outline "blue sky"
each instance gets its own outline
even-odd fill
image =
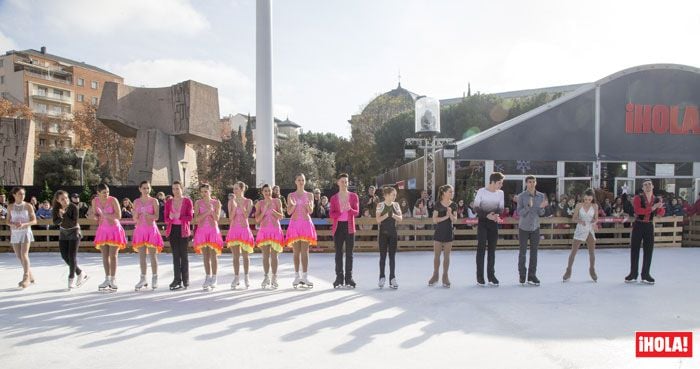
[[[306,130],[350,136],[348,119],[379,93],[395,88],[400,70],[402,85],[417,93],[443,98],[461,96],[471,81],[472,91],[496,92],[593,81],[631,66],[653,63],[676,63],[700,67],[700,48],[696,47],[700,24],[700,1],[504,1],[340,0],[273,0],[273,98],[276,117],[293,119]],[[0,2],[0,50],[48,47],[48,52],[100,66],[121,75],[129,85],[156,87],[193,79],[219,88],[220,114],[255,112],[255,1],[122,0],[118,1],[72,0],[60,1],[4,0]]]

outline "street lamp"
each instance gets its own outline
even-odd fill
[[[187,161],[183,160],[179,162],[181,163],[183,174],[183,187],[186,188],[186,171],[188,163]]]
[[[80,174],[80,181],[81,187],[84,187],[84,159],[86,155],[86,150],[84,149],[80,149],[76,151],[76,156],[81,159],[80,160],[81,165]]]

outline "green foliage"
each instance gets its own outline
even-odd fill
[[[415,115],[413,110],[399,115],[393,118],[379,129],[375,134],[375,155],[379,164],[378,173],[384,172],[390,169],[401,165],[405,162],[404,157],[404,147],[405,139],[411,137],[415,137],[414,126]]]
[[[47,183],[47,181],[44,181],[44,187],[40,195],[39,202],[48,201],[52,201],[54,193]]]
[[[51,187],[56,188],[64,186],[73,186],[80,185],[80,159],[76,156],[75,152],[61,149],[57,149],[43,154],[35,161],[34,168],[34,185],[46,183]],[[109,176],[105,169],[100,167],[97,157],[93,152],[88,151],[84,159],[84,183],[87,185],[95,185],[101,182],[103,178]]]
[[[302,173],[306,176],[307,188],[329,188],[334,181],[335,167],[335,154],[321,151],[302,142],[295,138],[292,138],[279,143],[276,159],[276,173],[275,173],[277,184],[282,188],[295,188],[295,177],[297,173]]]
[[[225,193],[227,187],[239,180],[246,180],[246,173],[241,173],[243,168],[240,161],[244,160],[246,153],[240,138],[236,132],[232,132],[230,137],[224,140],[213,148],[213,152],[211,158],[211,164],[212,170],[208,179],[209,184],[214,187],[214,192],[218,192]],[[187,181],[190,185],[188,189],[192,197],[198,196],[198,189],[192,181]],[[202,181],[207,179],[199,179]]]
[[[85,183],[82,190],[80,194],[80,201],[89,204],[93,193],[90,186],[89,187],[87,183]]]

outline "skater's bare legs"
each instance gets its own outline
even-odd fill
[[[139,258],[141,275],[146,275],[147,269],[147,259],[146,261],[147,255],[147,248],[146,246],[142,246],[137,249],[137,251],[139,254]]]
[[[293,252],[293,257],[294,269],[296,273],[298,273],[300,268],[301,258],[301,247],[302,243],[301,241],[297,241],[292,244]]]
[[[152,275],[157,275],[158,273],[158,267],[157,254],[155,249],[150,249],[149,252],[151,265]]]
[[[309,258],[309,247],[310,247],[309,243],[302,243],[301,248],[301,260],[302,270],[303,274],[308,272]]]
[[[264,273],[265,275],[269,274],[270,264],[270,252],[271,246],[267,245],[263,246],[261,246],[263,257],[262,255],[263,263],[263,267]]]
[[[233,246],[235,247],[231,247],[232,256],[232,260],[234,273],[235,276],[238,276],[240,271],[240,260],[241,248],[237,246]]]
[[[110,252],[110,247],[106,245],[104,245],[100,247],[100,248],[103,264],[103,268],[106,276],[111,276],[110,267],[110,260],[109,256]]]
[[[207,247],[203,247],[201,250],[203,257],[203,262],[206,276],[210,276],[211,274],[210,253],[210,249]]]
[[[293,258],[294,262],[295,272],[298,273],[301,265],[301,269],[303,273],[308,273],[309,249],[309,242],[298,241],[293,244],[293,251],[294,253]]]
[[[565,273],[563,277],[564,280],[568,280],[570,278],[574,261],[579,248],[582,242],[578,240],[574,240],[573,242],[571,251],[568,260],[568,264]]]
[[[30,275],[30,266],[29,253],[30,243],[24,243],[22,244],[12,244],[13,250],[16,256],[20,262],[23,269],[23,273],[26,275]]]
[[[213,275],[217,275],[218,267],[218,255],[215,249],[209,249],[210,260],[211,266],[211,274]]]
[[[593,236],[589,234],[588,238],[587,239],[587,245],[589,256],[589,271],[591,278],[595,281],[597,281],[597,275],[595,271],[595,250],[596,244],[595,240]]]
[[[434,269],[433,274],[429,281],[429,284],[433,284],[437,282],[439,278],[439,270],[441,262],[442,244],[443,243],[438,242],[434,242],[434,260],[433,265],[434,263]]]
[[[447,242],[449,243],[443,243],[443,251],[444,255],[443,266],[443,274],[442,278],[443,284],[449,285],[450,283],[448,274],[449,270],[450,262],[450,258],[452,246],[452,242]]]
[[[271,264],[272,274],[275,275],[277,274],[278,266],[278,252],[274,250],[271,250]]]

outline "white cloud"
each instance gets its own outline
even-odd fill
[[[13,0],[11,4],[13,13],[23,13],[30,16],[39,24],[45,24],[70,32],[88,32],[92,34],[104,34],[158,31],[166,31],[174,34],[195,35],[210,27],[206,17],[192,7],[188,0],[131,0],[109,1],[80,0],[36,2],[26,2],[22,0]],[[149,36],[144,33],[143,37]]]
[[[11,38],[7,36],[1,31],[0,32],[0,51],[11,50],[16,49],[18,48],[16,44]]]
[[[215,61],[187,59],[158,59],[156,60],[137,60],[121,65],[108,65],[107,69],[125,78],[125,84],[138,87],[166,87],[187,80],[192,80],[206,84],[218,89],[220,114],[221,116],[238,113],[254,112],[254,86],[252,82],[247,76],[228,64]]]

